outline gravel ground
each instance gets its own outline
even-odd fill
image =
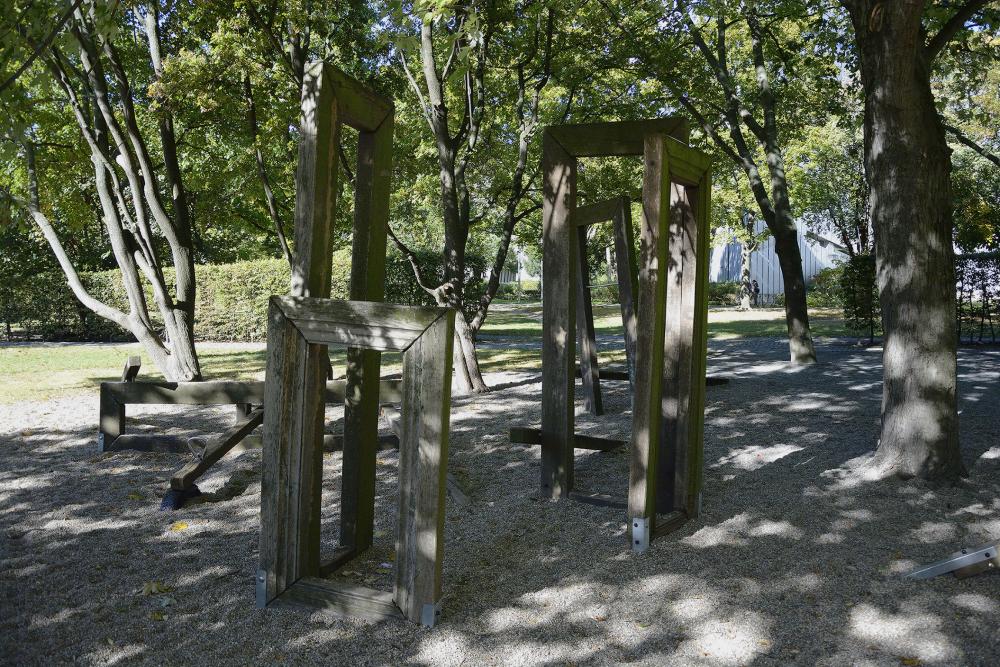
[[[964,547],[1000,540],[999,350],[966,350],[960,353],[962,444],[971,479],[956,488],[871,480],[865,468],[877,434],[881,381],[880,352],[831,341],[818,346],[822,362],[811,368],[789,368],[781,340],[713,342],[708,372],[733,378],[731,384],[707,389],[704,514],[635,557],[627,548],[624,513],[595,506],[538,500],[539,451],[507,440],[508,427],[538,423],[541,379],[535,371],[491,375],[495,393],[453,401],[450,470],[472,498],[469,507],[449,505],[446,525],[444,618],[434,630],[399,621],[371,623],[293,609],[258,609],[253,606],[259,515],[259,451],[249,451],[224,459],[200,484],[209,500],[172,513],[157,511],[168,475],[187,460],[182,454],[125,452],[99,455],[95,452],[97,395],[0,407],[0,663],[177,664],[317,663],[339,665],[568,665],[572,664],[719,665],[995,665],[1000,663],[1000,574],[909,582],[899,574]],[[386,451],[378,456],[377,546],[346,575],[368,585],[388,587],[393,539],[397,455]],[[215,430],[232,419],[232,409],[135,408],[130,429],[192,433]],[[577,454],[577,488],[624,495],[628,476],[625,452]],[[578,416],[578,431],[627,438],[630,415],[626,383],[607,382],[605,417]],[[341,455],[329,454],[326,460],[324,549],[335,546]]]

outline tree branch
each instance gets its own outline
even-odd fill
[[[928,62],[933,61],[946,44],[964,27],[966,22],[980,10],[990,3],[990,0],[968,0],[945,24],[928,42],[925,48],[925,54]]]
[[[976,142],[963,133],[959,128],[946,123],[942,122],[944,129],[954,136],[957,141],[971,149],[984,158],[992,162],[1000,168],[1000,156],[994,153]]]

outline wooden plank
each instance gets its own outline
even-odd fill
[[[574,434],[573,438],[574,448],[601,451],[611,451],[628,445],[627,441],[580,434]],[[535,445],[542,444],[542,433],[541,429],[526,427],[511,427],[509,434],[509,438],[512,443]]]
[[[684,142],[690,137],[687,121],[680,115],[654,120],[604,122],[550,126],[545,129],[570,157],[590,157],[640,155],[644,150],[644,137],[651,134],[667,135]]]
[[[395,349],[405,349],[429,324],[432,318],[420,319],[424,314],[382,305],[384,289],[386,231],[388,223],[394,118],[391,110],[375,132],[361,132],[359,136],[357,171],[355,181],[355,202],[350,293],[355,314],[363,316],[363,322],[389,323],[407,330],[419,330],[406,342],[401,340]],[[378,445],[378,398],[372,384],[379,377],[381,356],[378,351],[349,348],[347,355],[348,400],[345,404],[345,444],[344,448],[340,542],[361,551],[368,548],[373,541],[376,456]]]
[[[259,408],[254,410],[244,419],[211,441],[201,457],[192,461],[180,469],[171,477],[170,484],[172,489],[180,490],[187,489],[206,471],[239,443],[263,422],[263,409]]]
[[[338,104],[341,108],[342,122],[361,131],[373,132],[392,114],[394,106],[391,99],[378,94],[334,66],[325,64],[324,78],[332,85]],[[308,66],[322,65],[321,61],[315,61]]]
[[[141,367],[141,356],[134,355],[127,357],[122,374],[121,379],[122,382],[132,382],[138,374]]]
[[[265,396],[264,382],[254,381],[229,381],[171,382],[143,382],[126,383],[116,382],[105,382],[101,384],[102,394],[107,394],[108,399],[122,405],[141,404],[192,405],[263,404]],[[380,403],[398,403],[401,399],[401,381],[394,379],[380,380]],[[343,379],[326,382],[325,399],[328,404],[344,403],[347,384]]]
[[[604,411],[600,385],[600,378],[598,366],[598,351],[594,324],[593,309],[590,291],[586,286],[589,275],[589,267],[587,255],[587,227],[576,227],[575,232],[577,247],[577,272],[576,289],[578,302],[576,310],[577,332],[580,348],[580,365],[585,408],[594,415],[602,415]]]
[[[111,451],[115,442],[123,433],[125,426],[125,408],[123,403],[118,400],[110,383],[102,383],[100,388],[99,403],[99,419],[98,452]]]
[[[621,200],[621,206],[614,220],[614,231],[616,264],[619,293],[619,300],[623,323],[628,378],[633,385],[635,381],[637,326],[637,312],[635,307],[638,290],[638,269],[635,256],[631,211],[631,205],[627,197]]]
[[[600,368],[600,378],[603,382],[605,380],[614,381],[630,381],[630,377],[628,371],[614,368]],[[575,377],[581,377],[581,371],[578,365],[575,370]]]
[[[291,273],[290,294],[296,296],[329,297],[332,265],[331,260],[332,229],[338,191],[337,178],[340,170],[337,160],[341,120],[341,112],[330,81],[324,75],[331,71],[317,60],[307,65],[304,75],[302,91],[294,220],[294,246],[296,251]]]
[[[347,546],[340,546],[334,552],[331,557],[323,561],[320,566],[320,577],[326,577],[332,574],[338,570],[344,565],[354,559],[357,554],[356,550]]]
[[[700,514],[704,471],[704,422],[705,388],[707,384],[723,384],[729,381],[725,378],[706,378],[707,356],[708,277],[709,273],[711,196],[711,169],[710,164],[704,173],[698,189],[695,211],[698,232],[697,243],[697,283],[695,293],[695,310],[693,338],[693,391],[690,400],[691,423],[689,427],[690,443],[690,458],[689,489],[687,503],[684,509],[689,517],[694,518]]]
[[[576,297],[577,267],[574,257],[576,246],[571,235],[571,213],[575,207],[577,162],[573,156],[566,152],[555,137],[556,127],[548,127],[543,134],[542,144],[543,200],[543,338],[542,361],[543,369],[541,422],[542,438],[541,471],[541,494],[546,497],[563,498],[572,489],[573,473],[574,386]]]
[[[655,527],[651,530],[651,538],[659,537],[674,531],[682,526],[688,520],[688,516],[682,511],[673,511],[665,515],[660,515],[656,517]]]
[[[358,618],[375,621],[400,618],[402,614],[393,602],[391,593],[385,592],[341,582],[312,577],[304,577],[293,584],[280,598],[281,603],[327,610],[342,616]]]
[[[574,491],[569,494],[569,498],[582,503],[625,510],[628,506],[627,499],[619,498],[610,495],[604,494]]]
[[[691,277],[685,280],[685,263],[691,251],[686,232],[686,220],[690,213],[683,184],[670,182],[670,210],[665,232],[667,236],[666,293],[666,325],[663,340],[663,375],[660,417],[663,425],[660,433],[658,447],[659,452],[656,474],[656,512],[665,514],[679,508],[674,505],[678,479],[686,474],[686,414],[691,350],[690,343],[690,327],[684,304],[686,288],[692,284]]]
[[[655,476],[661,427],[661,399],[667,258],[665,222],[668,218],[670,185],[663,136],[646,136],[644,158],[643,209],[639,278],[638,309],[644,316],[637,321],[636,356],[636,375],[634,387],[629,482],[629,542],[634,519],[648,519],[652,523],[655,504]]]
[[[583,226],[584,227],[603,222],[614,220],[617,216],[623,205],[624,199],[624,206],[629,206],[628,200],[627,196],[622,196],[577,207],[573,212],[573,224],[578,227]]]
[[[415,338],[441,316],[442,308],[391,304],[361,300],[320,299],[288,296],[274,296],[271,300],[277,300],[285,316],[299,326],[306,322],[324,324],[331,329],[338,327],[363,327],[372,326],[396,330],[402,335],[409,333]]]
[[[400,488],[399,515],[394,593],[395,602],[409,620],[432,626],[436,620],[441,596],[450,403],[455,311],[447,311],[404,355],[404,392],[399,469]]]

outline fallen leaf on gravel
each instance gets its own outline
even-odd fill
[[[911,657],[900,657],[901,664],[906,665],[908,667],[916,667],[923,664],[919,658]]]
[[[134,492],[132,492],[127,495],[127,499],[130,500],[136,500],[134,501],[144,500],[144,495],[143,497],[140,493]]]
[[[177,521],[170,526],[170,530],[173,532],[179,532],[184,530],[190,527],[188,523],[184,521]]]
[[[159,611],[154,611],[149,614],[152,621],[163,621],[169,617],[163,613]]]
[[[33,432],[29,430],[24,430],[26,431],[22,431],[21,435],[24,437],[30,437],[33,433]]]
[[[142,595],[147,596],[171,592],[173,589],[159,581],[145,582],[143,585]]]
[[[603,622],[607,620],[606,616],[599,615],[597,616],[592,617],[594,621],[599,622]]]

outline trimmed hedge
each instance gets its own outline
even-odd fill
[[[265,341],[267,303],[270,295],[287,293],[290,277],[289,265],[282,259],[262,259],[229,264],[196,266],[197,290],[195,336],[198,341]],[[30,281],[0,285],[0,318],[5,324],[8,338],[15,334],[25,338],[104,341],[131,340],[130,333],[90,312],[77,301],[62,274],[54,272],[34,275]],[[394,303],[432,305],[434,300],[416,284],[409,262],[398,253],[389,253],[386,262],[386,300]],[[96,298],[127,313],[127,301],[118,270],[80,274],[86,289]],[[331,287],[332,298],[347,298],[350,278],[350,248],[334,252]],[[467,256],[467,303],[476,304],[484,288],[482,279],[485,263],[479,256]],[[419,253],[418,258],[428,280],[438,280],[443,273],[440,254]],[[160,321],[150,287],[145,285],[146,296],[154,323]],[[175,274],[170,267],[163,272],[172,292]]]

